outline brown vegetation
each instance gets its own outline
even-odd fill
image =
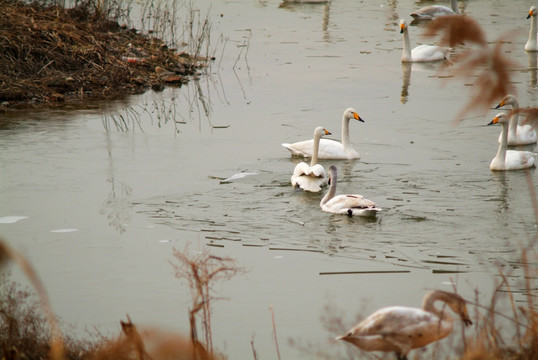
[[[2,21],[0,27],[0,105],[4,110],[19,105],[43,106],[57,106],[72,100],[117,98],[129,94],[140,93],[150,88],[160,90],[166,85],[180,85],[187,81],[186,76],[193,74],[208,61],[204,58],[177,52],[158,39],[139,34],[137,30],[129,28],[108,17],[109,13],[95,0],[77,1],[77,6],[73,8],[9,0],[0,0],[2,11]]]
[[[455,64],[453,71],[457,77],[465,79],[476,76],[468,102],[456,116],[456,120],[461,120],[466,113],[473,111],[485,111],[501,98],[510,93],[514,93],[514,88],[510,80],[509,70],[516,64],[506,56],[503,50],[506,41],[504,37],[497,40],[493,49],[489,46],[481,26],[472,17],[461,15],[441,16],[432,21],[427,27],[424,35],[428,37],[440,36],[440,45],[453,47],[460,45],[465,45],[465,50],[453,60]]]
[[[189,318],[191,330],[191,340],[193,344],[200,344],[197,329],[197,323],[201,323],[204,336],[205,347],[211,355],[214,353],[212,338],[211,323],[211,304],[215,298],[212,294],[212,287],[216,280],[223,279],[230,279],[238,273],[245,271],[236,265],[235,260],[228,258],[224,258],[211,255],[207,249],[197,254],[189,255],[189,247],[187,246],[184,251],[174,250],[173,254],[179,263],[171,263],[175,270],[176,277],[187,282],[191,292],[192,306],[189,310]]]

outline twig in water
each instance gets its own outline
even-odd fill
[[[273,305],[270,305],[269,309],[271,313],[272,318],[273,332],[276,349],[278,359],[281,360],[278,343],[276,332],[276,327],[274,315]]]

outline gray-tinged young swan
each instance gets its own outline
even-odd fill
[[[456,0],[450,0],[451,6],[450,8],[446,6],[440,5],[429,5],[421,8],[409,14],[416,20],[430,20],[442,16],[460,14],[460,12]]]
[[[342,118],[341,125],[342,133],[341,135],[342,139],[341,143],[337,141],[328,139],[321,139],[319,146],[318,158],[322,159],[359,159],[360,157],[359,153],[351,146],[349,139],[349,120],[354,119],[364,123],[364,121],[353,108],[349,108],[344,111]],[[283,143],[282,146],[288,149],[293,156],[311,157],[313,150],[313,140],[306,140],[290,144],[288,143]]]
[[[496,156],[492,160],[490,164],[490,169],[503,171],[506,170],[517,170],[529,168],[535,166],[535,153],[528,151],[507,150],[508,134],[508,127],[509,119],[507,114],[503,113],[498,113],[488,125],[491,125],[499,123],[502,127],[501,138]]]
[[[323,166],[317,163],[318,159],[318,150],[321,137],[325,135],[330,135],[331,133],[322,127],[317,127],[314,132],[313,149],[313,153],[310,165],[304,162],[297,163],[291,178],[291,184],[296,188],[298,187],[305,191],[315,192],[319,192],[322,186],[327,185],[327,179],[325,170]]]
[[[336,214],[345,214],[351,216],[376,216],[376,212],[381,211],[372,200],[365,199],[362,195],[356,194],[348,194],[336,195],[337,177],[337,168],[334,166],[330,166],[329,171],[329,178],[328,182],[330,187],[328,191],[321,201],[320,206],[323,211]]]
[[[439,309],[434,306],[435,301],[444,302],[454,313],[458,315],[465,325],[473,324],[468,315],[465,300],[457,294],[438,290],[427,292],[423,299],[422,309],[402,306],[392,306],[379,309],[350,330],[347,334],[336,338],[338,340],[344,340],[366,351],[372,351],[395,352],[399,360],[406,360],[409,352],[413,349],[420,348],[446,337],[452,332],[454,320],[445,307]]]

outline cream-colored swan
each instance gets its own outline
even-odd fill
[[[342,135],[342,142],[326,139],[320,139],[318,158],[323,159],[359,159],[360,157],[359,153],[351,146],[349,139],[349,120],[354,119],[364,123],[364,121],[353,108],[347,108],[342,115]],[[290,144],[288,143],[281,144],[290,151],[293,156],[311,157],[313,149],[313,140],[307,140]]]
[[[490,163],[490,170],[518,170],[533,167],[535,163],[535,153],[528,151],[507,150],[508,126],[509,119],[506,113],[498,113],[488,125],[496,124],[498,123],[502,125],[501,140],[497,153]]]
[[[362,195],[356,194],[335,195],[337,184],[337,168],[334,166],[330,166],[329,171],[329,178],[328,182],[330,187],[327,193],[320,202],[320,206],[323,211],[336,214],[346,214],[350,216],[375,216],[378,211],[382,210],[372,201],[364,198]]]
[[[402,306],[392,306],[379,309],[350,330],[347,334],[335,338],[346,341],[366,351],[374,351],[395,352],[399,359],[407,359],[407,354],[413,349],[419,348],[444,338],[452,332],[454,320],[445,309],[438,309],[433,305],[437,301],[444,302],[451,310],[461,318],[465,325],[473,324],[468,315],[465,300],[457,294],[438,290],[427,292],[423,299],[422,309]]]
[[[531,7],[528,13],[527,19],[531,18],[531,21],[528,40],[524,48],[527,51],[538,51],[537,38],[538,34],[537,33],[537,26],[536,21],[537,9],[535,6],[531,6]]]
[[[314,147],[310,165],[304,162],[298,163],[295,168],[291,180],[292,186],[301,188],[305,191],[315,192],[319,192],[322,186],[327,185],[327,179],[324,167],[317,163],[319,145],[321,137],[325,135],[330,135],[331,133],[322,127],[317,127],[314,132],[313,146]]]
[[[401,61],[404,62],[419,62],[438,61],[446,59],[448,55],[450,48],[423,44],[418,46],[411,50],[408,27],[406,20],[401,18],[400,23],[400,32],[402,35],[403,43],[403,47]]]
[[[537,142],[537,136],[536,132],[531,125],[519,125],[518,120],[519,116],[517,112],[519,108],[519,104],[515,96],[511,94],[507,94],[495,108],[497,109],[506,105],[511,105],[513,112],[509,122],[508,132],[507,145],[511,146],[520,145],[525,145],[532,144]],[[502,132],[499,136],[498,141],[500,144],[502,136]]]
[[[409,14],[416,20],[429,20],[438,17],[442,16],[460,14],[460,12],[456,0],[451,0],[450,2],[451,7],[444,6],[440,5],[431,5],[423,7]]]

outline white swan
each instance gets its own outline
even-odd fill
[[[338,340],[344,340],[366,351],[374,351],[395,352],[399,359],[407,359],[407,354],[413,349],[422,347],[446,337],[452,332],[454,320],[445,309],[440,310],[433,306],[436,301],[442,301],[456,314],[461,318],[465,325],[473,324],[468,315],[465,300],[457,294],[438,290],[434,290],[427,293],[424,297],[421,309],[417,308],[400,306],[392,306],[379,309],[350,330],[347,334],[336,338]]]
[[[335,166],[330,166],[329,171],[329,178],[328,182],[330,187],[327,193],[320,202],[320,206],[323,211],[336,214],[346,214],[350,216],[356,215],[359,216],[375,216],[378,211],[381,211],[372,200],[365,199],[362,195],[354,194],[348,194],[335,196],[337,183],[337,170]]]
[[[509,119],[506,113],[498,113],[488,125],[496,124],[498,123],[502,125],[501,140],[497,153],[490,163],[490,170],[518,170],[533,167],[535,163],[535,153],[528,151],[507,150],[508,126]]]
[[[401,61],[404,62],[417,62],[438,61],[446,59],[448,55],[450,48],[423,44],[418,46],[411,50],[411,47],[409,37],[408,26],[406,20],[401,18],[400,23],[400,33],[402,34],[403,44],[402,56]]]
[[[359,159],[360,157],[359,153],[351,146],[349,139],[349,120],[354,119],[364,123],[364,121],[353,108],[349,108],[344,111],[342,117],[341,132],[342,142],[326,139],[321,139],[319,149],[318,158],[323,159]],[[313,140],[306,140],[304,141],[296,142],[291,144],[287,143],[280,144],[289,150],[292,156],[312,157],[313,148]]]
[[[450,2],[451,7],[444,6],[440,5],[431,5],[423,7],[409,14],[416,20],[429,20],[438,17],[442,16],[460,14],[460,12],[456,0],[451,0]]]
[[[310,165],[304,162],[298,163],[295,168],[291,180],[292,186],[301,188],[305,191],[315,192],[319,192],[322,186],[327,185],[327,179],[324,167],[317,163],[319,145],[321,137],[325,135],[330,135],[331,133],[322,127],[317,127],[314,132],[313,147],[314,145],[313,153]]]
[[[531,7],[528,13],[527,19],[531,18],[531,21],[528,40],[524,48],[527,51],[538,51],[537,38],[538,34],[537,33],[537,29],[536,18],[537,10],[535,6],[531,6]]]
[[[518,122],[519,115],[516,113],[519,108],[519,104],[515,96],[511,94],[507,94],[495,108],[497,109],[506,105],[511,105],[513,112],[509,123],[508,132],[507,145],[511,146],[518,145],[525,145],[532,144],[537,142],[537,136],[536,132],[531,125],[519,125]],[[502,136],[502,131],[499,136],[498,141],[500,144]]]

